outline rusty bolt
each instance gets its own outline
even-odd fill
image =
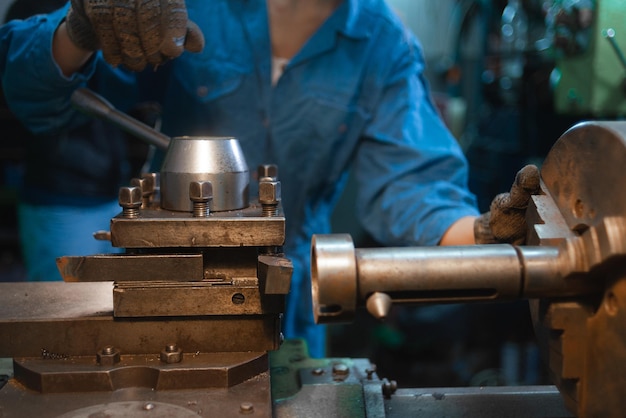
[[[207,181],[192,181],[189,185],[189,197],[193,204],[193,213],[194,217],[207,217],[209,213],[209,203],[213,196],[213,191],[211,182]]]
[[[312,374],[315,376],[320,376],[324,374],[324,369],[320,368],[316,368],[312,370]]]
[[[372,380],[374,375],[376,372],[376,365],[372,364],[370,367],[365,370],[367,377],[368,380]]]
[[[141,189],[142,197],[142,208],[146,208],[150,205],[151,199],[155,191],[155,181],[156,177],[154,173],[147,173],[142,176],[142,178],[135,178],[131,179],[131,186],[138,187]]]
[[[263,215],[269,217],[277,215],[277,207],[281,200],[281,185],[279,181],[275,181],[265,177],[259,183],[259,203],[262,205]]]
[[[273,164],[263,164],[258,166],[258,171],[257,169],[258,177],[259,181],[264,178],[270,178],[275,181],[278,179],[278,169],[277,165]]]
[[[140,188],[132,186],[130,187],[122,187],[119,189],[118,202],[123,209],[122,216],[129,218],[134,218],[138,216],[138,211],[142,204],[142,193]]]
[[[384,378],[383,380],[382,387],[382,391],[383,395],[385,398],[389,398],[396,392],[397,388],[397,382],[393,380],[389,381],[388,379]]]
[[[96,354],[97,359],[97,363],[102,366],[112,366],[120,362],[121,358],[120,351],[112,346],[106,346]]]
[[[349,374],[349,370],[348,366],[342,363],[338,363],[338,364],[333,365],[332,371],[334,375],[342,376],[346,376]]]
[[[161,351],[160,356],[161,361],[168,364],[178,363],[182,361],[183,353],[181,349],[175,344],[167,344],[165,348]]]
[[[279,181],[275,181],[263,179],[259,184],[259,202],[262,204],[277,204],[281,199],[281,186]]]

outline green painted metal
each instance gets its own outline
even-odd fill
[[[626,54],[626,0],[597,0],[589,48],[581,55],[559,57],[556,62],[560,77],[555,87],[555,105],[557,112],[565,114],[590,114],[597,117],[620,117],[626,115],[626,69],[620,59],[619,55],[606,37],[607,30],[613,29],[615,33],[614,40],[621,51]]]

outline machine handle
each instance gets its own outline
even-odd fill
[[[617,43],[615,39],[615,31],[613,28],[609,28],[602,32],[604,36],[609,42],[617,56],[623,68],[626,69],[626,59],[621,49]]]
[[[149,144],[164,150],[168,148],[171,138],[164,134],[116,109],[113,105],[101,96],[89,89],[85,88],[79,88],[74,91],[71,97],[71,101],[74,106],[81,111],[87,114],[107,121],[112,123],[128,133]]]

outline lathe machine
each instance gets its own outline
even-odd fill
[[[530,299],[539,341],[556,386],[410,389],[380,378],[368,359],[338,358],[310,359],[302,340],[282,340],[280,323],[293,266],[282,250],[285,234],[277,167],[270,165],[259,167],[258,196],[249,200],[249,170],[235,138],[165,138],[152,141],[169,146],[161,172],[148,174],[119,190],[120,214],[111,220],[110,230],[96,235],[126,252],[79,257],[67,256],[57,261],[65,282],[0,283],[0,357],[12,359],[12,374],[0,381],[0,417],[189,417],[193,416],[320,417],[591,417],[624,416],[625,404],[626,284],[622,270],[626,270],[626,194],[619,192],[626,182],[622,170],[626,165],[626,122],[579,124],[561,136],[541,167],[542,193],[534,197],[528,212],[530,246],[488,246],[356,249],[346,235],[317,235],[312,242],[312,271],[315,314],[319,322],[347,321],[361,305],[376,317],[384,318],[395,303],[440,303]],[[118,125],[129,122],[120,115]]]

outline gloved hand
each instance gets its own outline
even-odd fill
[[[185,49],[191,52],[200,52],[204,46],[204,37],[197,25],[188,19],[185,0],[71,0],[71,6],[67,13],[66,24],[69,37],[75,45],[86,50],[102,49],[105,60],[113,66],[123,64],[133,71],[143,70],[148,63],[157,66],[182,54]]]
[[[503,193],[496,196],[490,206],[490,211],[479,216],[474,223],[474,236],[477,244],[509,243],[517,245],[523,244],[527,235],[526,212],[531,195],[540,193],[540,176],[539,169],[534,165],[527,165],[518,172],[509,193]]]

